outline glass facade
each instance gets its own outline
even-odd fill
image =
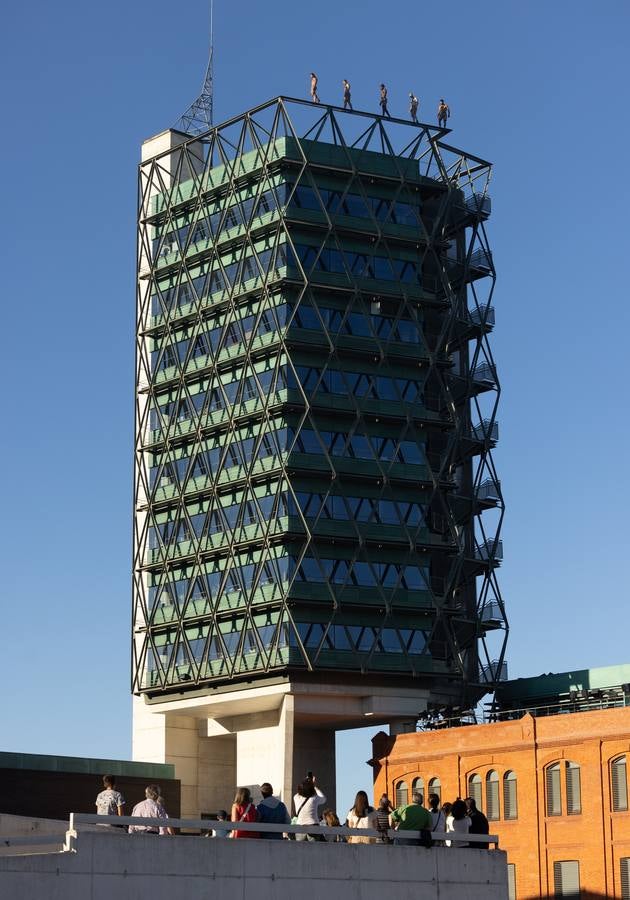
[[[490,167],[485,163],[455,171],[430,128],[414,126],[407,148],[340,145],[323,134],[300,139],[287,116],[272,119],[261,145],[251,116],[238,122],[242,140],[235,142],[221,126],[140,165],[135,476],[133,691],[151,695],[278,673],[338,671],[367,677],[409,677],[410,683],[441,687],[469,702],[488,689],[480,684],[481,646],[489,629],[482,609],[492,601],[503,614],[490,620],[504,642],[507,628],[496,581],[497,560],[479,523],[482,511],[502,517],[501,489],[491,460],[492,440],[478,439],[474,418],[494,422],[499,386],[487,343],[493,271],[483,227],[489,203],[470,204],[470,196],[485,197]],[[471,375],[481,365],[490,365],[495,379],[480,383]],[[484,271],[467,263],[482,249],[490,263]],[[496,489],[477,495],[477,486],[491,478]],[[484,557],[475,550],[478,541],[491,548]],[[491,407],[476,410],[485,391]],[[321,109],[325,121],[335,113]]]

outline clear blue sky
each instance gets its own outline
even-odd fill
[[[421,99],[420,118],[432,122],[437,99],[443,95],[452,107],[452,142],[495,162],[490,232],[498,271],[494,349],[503,386],[498,461],[507,505],[501,584],[512,626],[508,656],[511,677],[628,661],[628,351],[630,320],[626,267],[629,255],[628,110],[630,7],[625,0],[448,3],[288,2],[230,4],[216,0],[216,122],[278,94],[307,95],[310,69],[319,72],[321,99],[339,102],[341,77],[352,81],[354,107],[377,109],[379,82],[388,83],[391,111],[402,114],[411,88]],[[0,749],[123,758],[130,755],[129,660],[136,168],[141,140],[172,124],[195,97],[203,77],[207,47],[207,0],[88,3],[35,1],[12,5],[4,12],[0,73],[5,87],[2,142],[3,360],[4,375],[1,530],[3,635]],[[340,811],[346,808],[358,787],[369,788],[369,769],[357,778],[357,766],[370,757],[369,733],[339,737]]]

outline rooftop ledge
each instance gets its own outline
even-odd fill
[[[458,180],[461,173],[461,160],[465,158],[467,178],[492,167],[490,162],[445,143],[443,139],[450,133],[451,129],[395,116],[385,117],[378,113],[362,110],[346,110],[333,104],[317,104],[307,100],[281,95],[236,115],[198,135],[190,135],[175,129],[166,129],[143,142],[142,157],[144,163],[162,158],[178,147],[185,148],[192,156],[205,154],[204,149],[222,138],[227,139],[217,155],[217,164],[225,164],[227,159],[254,149],[261,150],[265,144],[281,137],[290,137],[335,145],[340,148],[376,152],[380,154],[426,161],[427,169],[438,167],[435,157],[442,157],[442,174]],[[439,146],[439,153],[433,153]]]
[[[287,109],[301,107],[315,111],[322,111],[326,113],[341,113],[345,116],[358,117],[374,122],[380,122],[402,125],[415,130],[423,130],[436,140],[451,133],[452,129],[421,122],[414,123],[408,118],[404,118],[393,116],[383,116],[379,113],[356,109],[348,110],[334,104],[318,103],[303,99],[283,95],[279,95],[226,120],[197,135],[192,135],[174,128],[167,128],[146,139],[143,145],[169,133],[181,135],[182,142],[189,142],[202,141],[215,131],[222,130],[244,119],[278,106]]]

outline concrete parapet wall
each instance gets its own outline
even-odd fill
[[[41,853],[60,852],[64,847],[68,825],[68,821],[4,814],[0,814],[0,856],[8,856]],[[81,827],[84,831],[102,832],[102,826],[86,824]],[[1,884],[0,885],[0,900],[4,900]]]
[[[347,900],[382,900],[384,895],[399,900],[439,899],[450,900],[507,900],[507,862],[504,852],[435,847],[429,850],[413,846],[329,844],[264,840],[233,840],[80,832],[76,844],[76,852],[24,857],[0,857],[0,896],[18,900],[143,900],[198,900],[209,897],[255,896],[257,900],[321,900],[322,896]]]
[[[39,834],[59,834],[63,843],[68,826],[68,820],[59,820],[7,814],[0,814],[0,836],[33,836]]]

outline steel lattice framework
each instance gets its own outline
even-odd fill
[[[204,79],[200,94],[182,115],[175,124],[174,129],[193,135],[199,135],[211,128],[213,124],[214,60],[213,21],[213,4],[211,0],[210,7],[210,46],[208,62]]]
[[[469,705],[493,688],[504,667],[507,620],[496,576],[502,553],[499,535],[505,507],[491,452],[498,438],[497,410],[500,388],[488,337],[493,328],[495,271],[485,226],[490,210],[490,164],[447,144],[445,129],[279,97],[140,165],[137,329],[133,645],[133,692],[154,695],[295,672],[311,677],[395,679],[430,687],[441,701]]]

